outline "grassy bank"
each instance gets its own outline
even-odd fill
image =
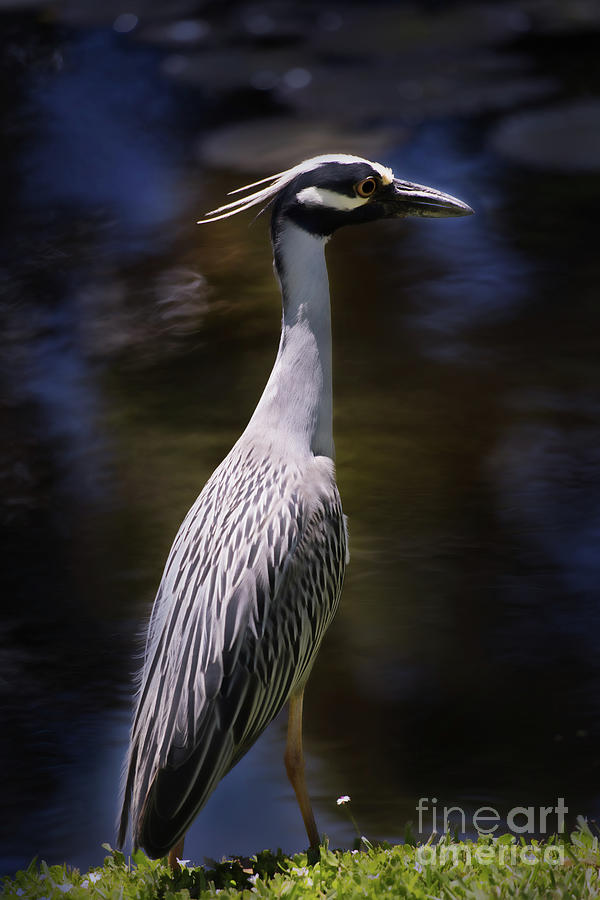
[[[597,838],[583,821],[567,841],[525,844],[508,835],[495,839],[481,838],[476,842],[454,842],[447,838],[424,845],[366,846],[363,851],[333,851],[323,846],[318,861],[309,861],[305,853],[290,857],[265,851],[250,859],[222,862],[211,867],[184,868],[174,877],[163,861],[151,861],[140,851],[131,859],[105,845],[108,852],[103,866],[84,873],[66,866],[51,866],[35,863],[4,883],[2,897],[37,898],[57,898],[107,900],[187,900],[191,897],[248,900],[259,898],[424,898],[474,898],[584,898],[600,896],[600,852]]]

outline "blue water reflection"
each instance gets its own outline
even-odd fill
[[[597,442],[598,410],[592,414],[592,423],[568,427],[546,424],[536,426],[528,422],[517,423],[505,433],[487,463],[496,488],[498,514],[510,530],[518,534],[525,553],[536,553],[562,582],[564,589],[575,603],[584,605],[578,616],[570,603],[568,610],[550,608],[547,614],[560,616],[561,627],[566,633],[575,634],[594,651],[598,643],[595,629],[600,612],[596,602],[600,573],[600,492],[597,484],[600,467],[600,449]],[[581,406],[593,410],[596,405],[592,397],[580,404],[577,397],[554,396],[551,409],[556,417],[577,415]],[[530,397],[527,410],[532,418],[552,399]]]
[[[147,232],[165,224],[175,216],[180,204],[177,163],[183,154],[173,132],[173,105],[168,87],[158,73],[159,54],[151,49],[138,47],[135,53],[111,31],[101,30],[81,33],[64,51],[57,52],[55,77],[48,79],[46,71],[35,79],[29,113],[36,126],[37,138],[22,162],[28,178],[24,182],[25,203],[33,208],[51,209],[72,206],[100,211],[112,221],[114,248],[123,252],[132,239],[139,250],[148,239]]]
[[[428,227],[413,228],[406,236],[409,248],[405,255],[413,255],[422,262],[414,303],[416,311],[402,322],[413,326],[424,353],[435,360],[466,364],[494,365],[500,362],[497,349],[490,347],[483,353],[476,343],[468,340],[468,331],[481,325],[492,326],[498,321],[510,319],[518,307],[534,290],[530,265],[522,253],[508,242],[496,225],[504,200],[498,185],[500,164],[480,147],[475,152],[467,146],[460,128],[439,125],[420,129],[419,140],[400,152],[392,164],[396,170],[409,173],[410,180],[434,185],[450,183],[449,191],[468,198],[477,214],[462,222],[450,222],[444,232],[434,236]]]

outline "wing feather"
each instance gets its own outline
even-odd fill
[[[162,856],[178,841],[223,776],[251,746],[309,672],[323,636],[337,608],[346,558],[346,530],[331,464],[311,462],[313,469],[281,463],[278,467],[252,449],[234,450],[212,477],[186,517],[172,547],[151,616],[132,735],[119,840],[123,842],[130,816],[135,846],[140,844],[153,856]]]

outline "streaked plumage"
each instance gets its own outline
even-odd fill
[[[127,764],[119,840],[122,846],[130,820],[134,846],[142,845],[151,856],[162,856],[176,846],[218,783],[250,747],[287,701],[292,697],[286,764],[296,790],[311,843],[318,839],[304,783],[300,733],[303,690],[323,637],[337,609],[347,560],[347,533],[333,465],[330,309],[324,246],[331,233],[343,224],[405,214],[460,215],[470,211],[463,203],[436,191],[395,180],[390,169],[352,156],[328,156],[311,159],[290,170],[246,187],[267,186],[214,211],[205,222],[225,218],[260,203],[273,202],[272,233],[276,270],[282,289],[284,314],[279,352],[265,391],[243,435],[213,474],[183,521],[169,555],[151,616]]]
[[[137,841],[154,855],[164,855],[173,844],[173,832],[185,831],[220,779],[248,749],[282,707],[292,690],[306,678],[323,636],[337,608],[342,583],[347,543],[339,495],[335,484],[332,462],[325,457],[272,459],[266,442],[242,439],[215,472],[184,521],[171,550],[150,623],[142,690],[131,739],[141,758],[155,761],[132,786],[131,821],[139,821],[154,770],[169,767],[154,784]]]

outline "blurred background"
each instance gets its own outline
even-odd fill
[[[564,796],[570,817],[600,813],[600,467],[600,259],[596,224],[600,202],[600,6],[593,0],[529,0],[497,3],[186,0],[67,0],[53,3],[1,2],[2,225],[0,397],[3,573],[0,666],[1,869],[8,873],[39,856],[85,867],[103,860],[102,841],[112,841],[140,638],[176,528],[210,473],[243,430],[274,362],[280,323],[279,295],[272,276],[267,217],[245,215],[199,229],[194,222],[234,188],[322,152],[355,152],[393,167],[397,175],[458,195],[477,210],[468,220],[386,222],[340,232],[327,250],[333,298],[335,423],[339,485],[350,522],[352,556],[340,611],[323,647],[305,698],[308,769],[318,823],[336,846],[351,846],[354,831],[334,799],[349,793],[359,829],[371,839],[400,840],[421,796],[465,808],[553,805]],[[218,789],[188,835],[185,856],[193,860],[271,848],[304,849],[304,829],[282,766],[284,721],[279,719]]]

